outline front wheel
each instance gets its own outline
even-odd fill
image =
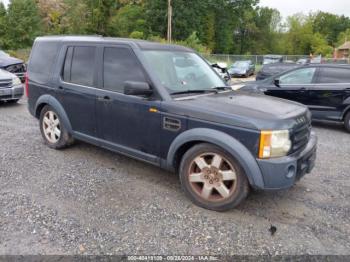
[[[73,139],[65,127],[63,122],[58,114],[54,109],[49,106],[45,106],[42,110],[40,116],[40,128],[42,136],[45,142],[50,148],[57,149],[61,149],[67,147],[73,143]]]
[[[225,211],[233,208],[239,205],[247,196],[249,192],[249,183],[243,170],[236,159],[219,147],[209,144],[199,144],[190,149],[183,157],[180,167],[180,178],[183,189],[190,199],[197,205],[207,209],[218,211]]]
[[[345,117],[344,120],[344,124],[347,131],[350,132],[350,112],[348,112]]]

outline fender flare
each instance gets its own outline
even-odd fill
[[[189,142],[200,141],[213,144],[220,147],[236,158],[244,170],[251,185],[256,188],[264,188],[264,182],[262,174],[256,160],[248,149],[244,145],[234,138],[225,133],[215,130],[203,128],[197,128],[186,131],[178,136],[173,142],[170,147],[167,158],[167,164],[170,168],[174,166],[174,161],[176,153],[181,146]]]
[[[73,132],[72,127],[68,117],[63,107],[58,100],[54,97],[50,95],[42,95],[37,101],[35,107],[35,114],[37,113],[38,109],[42,104],[46,104],[50,106],[58,113],[60,118],[68,132],[71,133]]]

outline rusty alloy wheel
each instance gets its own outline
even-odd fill
[[[231,197],[234,193],[236,189],[237,184],[237,180],[236,171],[231,163],[221,155],[217,153],[205,153],[197,157],[191,162],[190,167],[188,171],[188,180],[191,186],[195,193],[203,199],[207,201],[213,202],[217,202],[225,200]]]
[[[42,121],[43,129],[46,140],[53,144],[57,143],[60,139],[61,135],[61,131],[60,122],[58,117],[55,112],[51,111],[47,111],[44,116]]]

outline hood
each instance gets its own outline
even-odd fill
[[[0,80],[4,80],[11,79],[15,77],[15,75],[7,71],[0,69]]]
[[[250,94],[246,92],[238,91],[233,91],[217,94],[198,96],[187,98],[182,98],[171,102],[175,109],[179,114],[192,117],[203,120],[223,124],[259,130],[272,130],[291,129],[297,124],[296,119],[301,115],[306,115],[309,119],[307,108],[301,104],[281,99],[258,94]]]
[[[8,57],[2,56],[4,57],[0,57],[0,67],[5,67],[16,64],[22,64],[23,62],[22,60],[12,57]]]

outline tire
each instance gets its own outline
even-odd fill
[[[179,172],[181,184],[184,191],[191,201],[197,205],[206,209],[217,211],[226,211],[236,207],[248,196],[250,187],[248,180],[242,168],[236,159],[220,148],[211,144],[204,143],[196,145],[187,151],[183,157],[180,165]]]
[[[53,149],[62,149],[67,147],[75,142],[72,137],[68,132],[63,123],[59,115],[53,108],[49,106],[45,106],[42,110],[40,114],[40,118],[39,122],[40,126],[40,130],[45,143],[49,147]]]
[[[348,112],[345,117],[344,120],[344,124],[345,128],[349,133],[350,131],[350,112]]]

